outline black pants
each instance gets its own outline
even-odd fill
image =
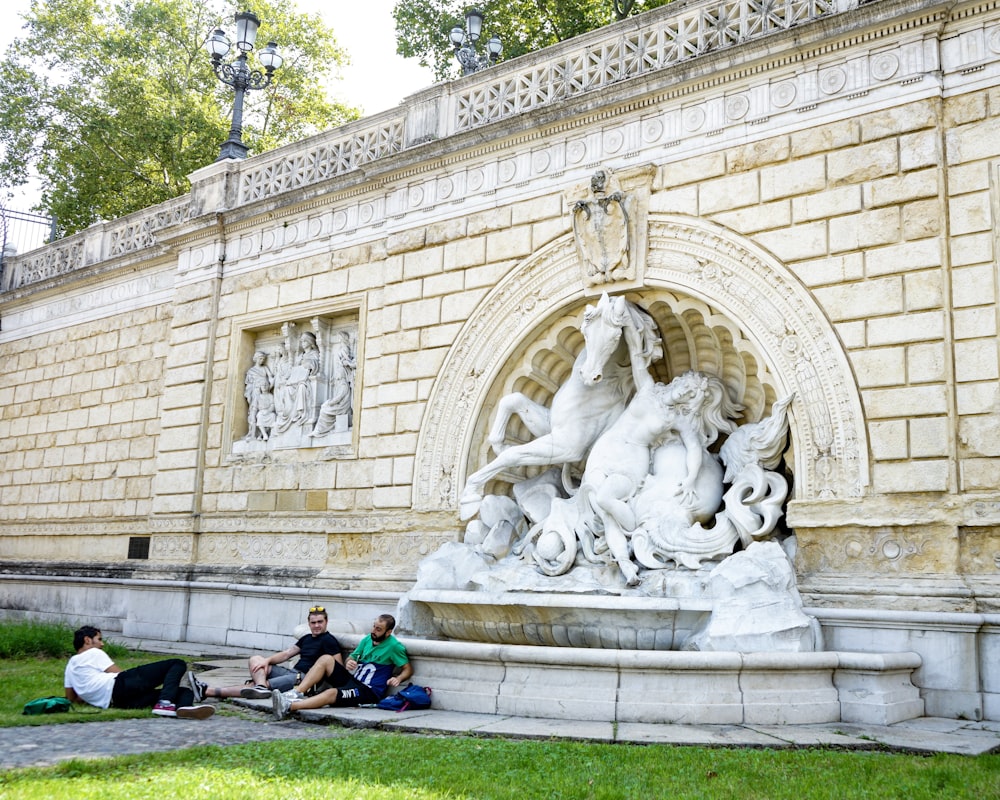
[[[181,688],[179,684],[186,671],[186,662],[180,659],[166,659],[126,670],[116,675],[112,696],[111,706],[117,708],[150,708],[162,699],[174,703],[178,706],[192,705],[194,695],[189,688]]]

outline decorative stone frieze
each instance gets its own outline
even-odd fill
[[[223,535],[204,534],[199,537],[198,555],[200,561],[209,564],[266,564],[270,565],[321,566],[326,561],[326,537],[321,535],[301,535],[297,536],[253,534]]]

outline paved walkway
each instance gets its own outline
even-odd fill
[[[291,739],[318,739],[349,735],[353,727],[412,733],[469,734],[480,736],[544,739],[563,738],[583,741],[728,747],[789,748],[824,746],[846,749],[975,755],[1000,752],[1000,722],[974,722],[937,718],[921,718],[886,726],[839,723],[783,726],[757,725],[674,725],[553,720],[435,710],[396,713],[372,709],[324,709],[300,713],[298,719],[275,722],[270,715],[270,701],[228,700],[247,711],[241,715],[218,714],[205,721],[154,718],[73,724],[60,724],[0,729],[0,768],[51,765],[72,758],[94,758],[172,750],[205,744],[225,745]],[[199,661],[200,677],[214,685],[240,684],[245,679],[245,658]],[[162,652],[166,648],[146,642],[144,648]]]

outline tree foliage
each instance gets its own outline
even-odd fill
[[[26,33],[10,45],[0,68],[0,188],[22,186],[33,172],[40,178],[43,199],[37,209],[56,217],[63,232],[74,232],[100,219],[112,219],[188,192],[188,174],[214,161],[229,131],[234,91],[215,78],[203,44],[214,29],[221,26],[234,38],[233,7],[224,0],[34,0],[26,19]],[[255,0],[241,4],[261,17],[258,46],[275,39],[285,60],[267,89],[246,93],[242,138],[256,154],[356,118],[357,111],[330,100],[323,82],[347,57],[318,16],[302,14],[275,0]]]
[[[485,16],[482,41],[495,34],[501,38],[504,47],[503,58],[507,60],[598,28],[625,17],[632,12],[638,13],[661,6],[670,0],[504,0],[478,4]],[[451,78],[460,73],[448,42],[448,34],[455,25],[464,26],[465,10],[472,5],[456,0],[399,0],[393,11],[398,41],[398,53],[403,56],[419,58],[421,65],[432,68],[439,79]]]

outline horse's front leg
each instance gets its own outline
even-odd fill
[[[551,433],[551,414],[548,408],[530,399],[520,392],[506,395],[500,399],[491,429],[488,438],[488,442],[495,453],[499,454],[510,446],[505,443],[507,427],[512,416],[519,416],[530,432],[535,438]]]
[[[477,513],[482,499],[482,492],[487,482],[504,470],[513,467],[536,466],[545,466],[577,461],[581,459],[590,445],[589,441],[560,442],[549,433],[537,439],[505,449],[491,462],[469,476],[460,500],[460,519],[465,520],[469,519]]]

